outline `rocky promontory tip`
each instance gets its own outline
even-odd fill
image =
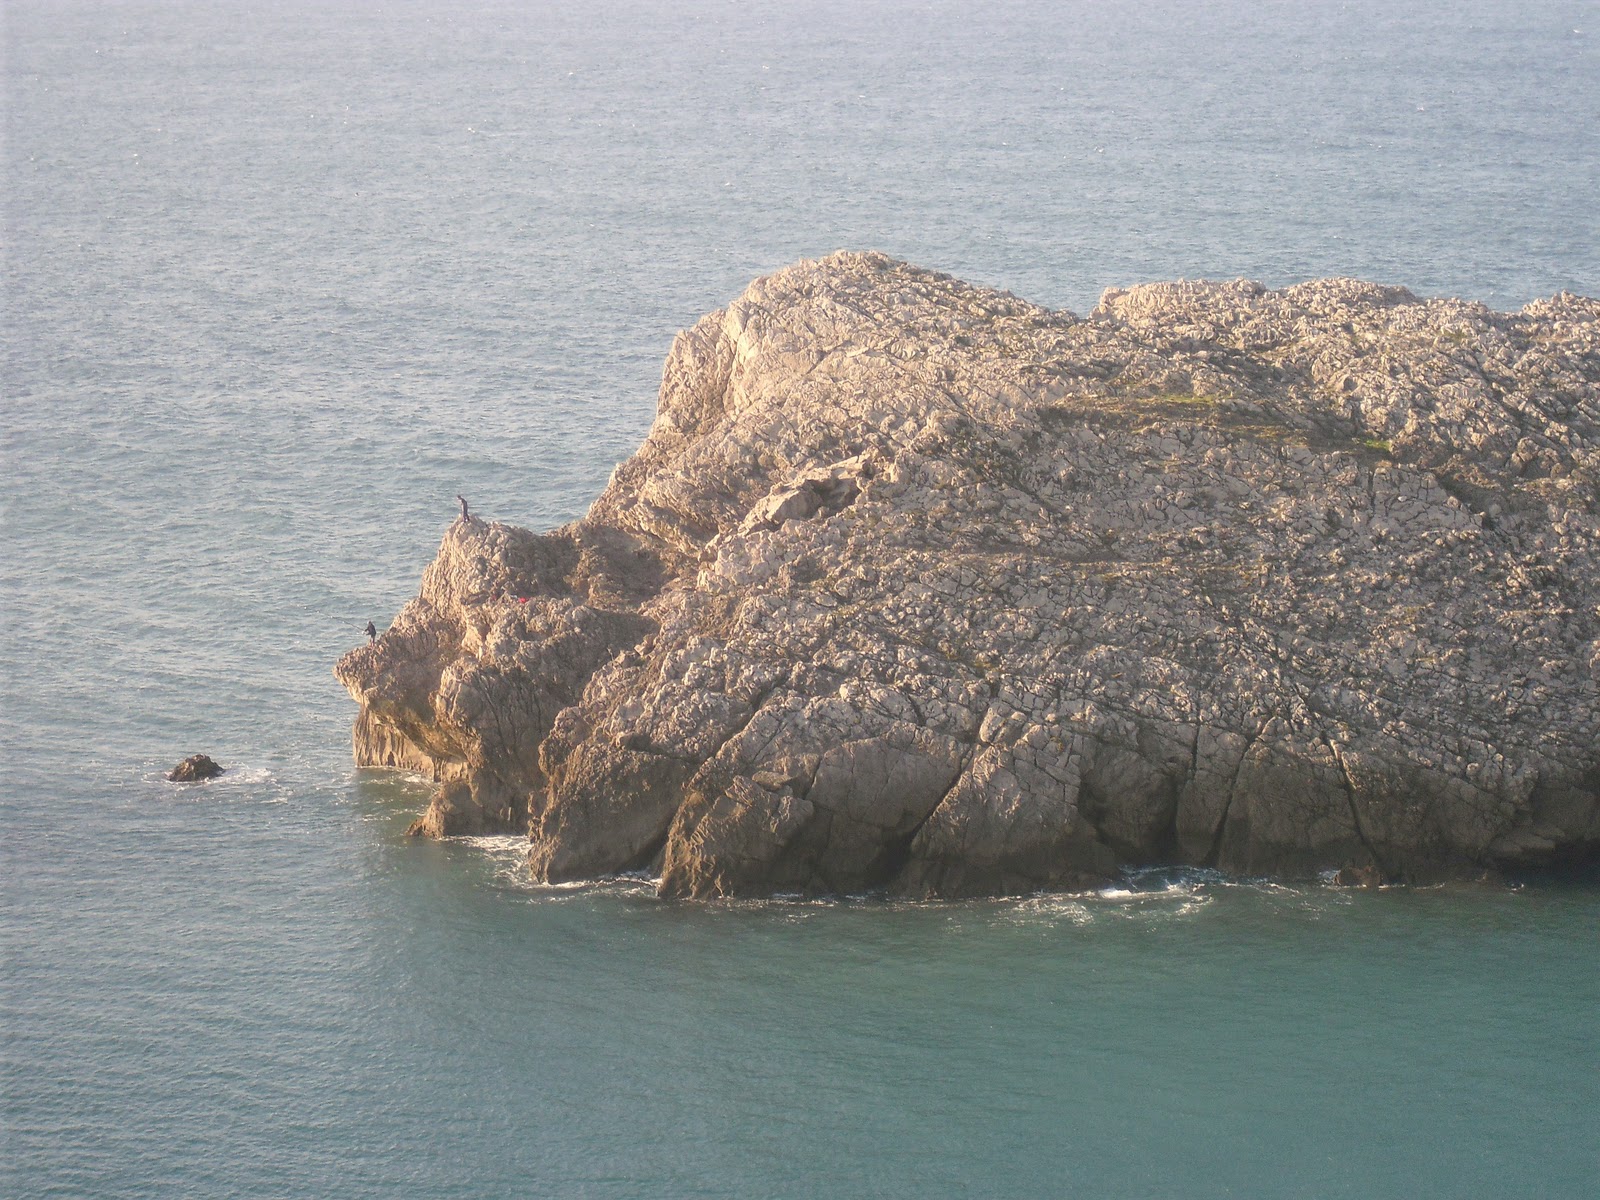
[[[225,772],[223,768],[206,754],[195,754],[187,757],[177,764],[166,776],[169,781],[178,782],[200,782],[214,778]]]
[[[418,833],[528,832],[531,871],[550,883],[648,869],[669,897],[848,891],[951,897],[1094,885],[1127,864],[1198,864],[1249,875],[1341,872],[1347,881],[1422,880],[1597,856],[1600,825],[1600,304],[1567,293],[1511,313],[1344,279],[1269,290],[1256,283],[1168,283],[1112,291],[1083,319],[872,254],[841,253],[768,276],[674,341],[651,433],[579,522],[542,535],[477,518],[455,522],[391,631],[341,658],[335,672],[357,701],[356,761],[425,772],[440,782]]]

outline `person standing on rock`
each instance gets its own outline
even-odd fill
[[[369,644],[374,644],[376,639],[377,632],[374,623],[369,620],[364,631],[369,638]]]
[[[461,510],[461,519],[470,523],[472,519],[470,515],[467,501],[462,495],[457,494],[456,498],[460,504]]]

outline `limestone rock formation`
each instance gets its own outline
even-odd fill
[[[1597,854],[1600,817],[1600,303],[1565,293],[1512,314],[1339,278],[1270,291],[1255,283],[1171,283],[1108,292],[1086,320],[872,254],[842,253],[777,272],[678,337],[666,362],[655,426],[581,521],[545,534],[459,519],[389,634],[344,656],[335,671],[358,702],[356,760],[430,773],[441,785],[419,832],[529,831],[531,870],[549,882],[649,869],[670,897],[884,889],[919,896],[986,894],[1092,884],[1128,864],[1206,864],[1239,873],[1425,879]]]
[[[218,776],[224,772],[223,768],[207,755],[198,753],[187,757],[177,764],[167,775],[167,780],[175,782],[201,782]]]

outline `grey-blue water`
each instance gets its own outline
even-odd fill
[[[1564,288],[1600,293],[1600,9],[1590,0],[1302,3],[641,3],[8,0],[4,8],[3,710],[0,1193],[22,1197],[834,1197],[1591,1197],[1600,1185],[1600,889],[1591,881],[1371,893],[1154,874],[1102,895],[932,906],[659,904],[637,883],[543,892],[526,886],[513,842],[421,844],[401,836],[423,785],[353,771],[332,659],[407,599],[463,491],[485,515],[542,528],[579,515],[650,424],[658,368],[674,332],[766,270],[839,247],[873,247],[1081,313],[1104,287],[1178,276],[1365,276],[1510,307]],[[233,768],[220,782],[184,791],[160,776],[182,754],[203,748]]]

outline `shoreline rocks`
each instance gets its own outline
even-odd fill
[[[1597,856],[1600,828],[1600,303],[1564,294],[1511,314],[1344,279],[1271,290],[1249,282],[1156,284],[1108,293],[1084,320],[872,254],[841,253],[768,276],[674,341],[651,434],[579,522],[542,535],[484,520],[457,521],[389,634],[342,657],[335,672],[360,705],[353,736],[357,763],[425,771],[442,785],[415,833],[528,832],[533,873],[549,882],[652,869],[665,896],[887,890],[914,896],[960,896],[1091,885],[1126,865],[1193,864],[1249,874],[1424,880]]]

